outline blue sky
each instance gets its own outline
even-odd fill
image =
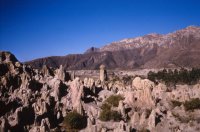
[[[41,57],[57,55],[65,55],[75,53],[82,53],[91,46],[100,47],[111,42],[120,40],[124,38],[129,38],[144,35],[150,33],[159,33],[164,34],[192,25],[200,25],[200,0],[0,0],[0,50],[8,50],[15,54],[20,61],[26,61]]]

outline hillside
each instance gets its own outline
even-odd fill
[[[116,42],[111,43],[103,47],[99,48],[95,48],[93,47],[89,49],[83,54],[76,54],[64,56],[55,56],[37,59],[25,63],[32,65],[35,68],[41,68],[44,64],[56,68],[62,65],[66,69],[97,69],[102,63],[109,69],[118,69],[153,68],[161,68],[166,67],[164,68],[183,67],[200,67],[200,27],[194,26],[190,26],[188,27],[165,35],[157,34],[150,34],[140,37],[126,39]]]

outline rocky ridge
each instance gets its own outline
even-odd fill
[[[150,34],[140,37],[125,39],[121,40],[117,42],[114,42],[105,46],[101,48],[100,47],[100,51],[114,51],[132,49],[144,47],[149,47],[155,44],[156,44],[161,47],[168,48],[170,48],[170,46],[177,45],[178,41],[179,41],[182,39],[187,39],[184,41],[186,41],[185,43],[189,44],[192,40],[193,39],[200,39],[200,27],[192,26],[187,27],[187,28],[170,33],[165,35],[159,34],[154,33]]]
[[[138,69],[161,68],[172,68],[189,67],[187,68],[196,67],[200,67],[200,56],[199,58],[200,52],[200,27],[194,26],[190,26],[188,27],[165,35],[157,34],[149,34],[141,37],[126,39],[116,42],[114,42],[103,47],[98,49],[93,47],[89,49],[83,54],[78,54],[63,56],[55,56],[33,60],[25,63],[30,65],[35,68],[42,68],[43,65],[48,65],[46,66],[57,68],[61,65],[63,65],[63,68],[69,70],[91,70],[98,69],[101,64],[103,64],[109,69],[118,69],[125,70]]]

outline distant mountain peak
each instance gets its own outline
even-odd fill
[[[163,36],[161,34],[155,33],[151,33],[144,36],[150,36],[154,37]]]
[[[197,35],[200,31],[200,27],[198,26],[188,26],[188,27],[178,30],[174,32],[168,34],[179,33],[185,33],[183,32],[187,33],[185,32],[196,34],[197,32]]]
[[[186,29],[199,29],[200,27],[198,26],[192,25],[185,28]]]
[[[37,60],[29,62],[28,63],[37,68],[45,64],[52,67],[56,67],[62,65],[67,69],[98,69],[101,64],[105,64],[108,69],[122,69],[145,68],[162,68],[167,67],[171,68],[176,67],[200,67],[200,27],[196,26],[190,26],[185,28],[171,33],[165,34],[161,34],[153,33],[138,37],[124,39],[119,41],[113,42],[100,48],[91,47],[84,54],[74,55],[70,55],[62,57],[51,57]]]
[[[86,50],[85,54],[89,53],[98,52],[99,50],[99,48],[94,47],[90,47],[90,48]]]
[[[128,38],[115,42],[109,44],[101,48],[100,47],[100,51],[113,51],[124,50],[131,49],[140,48],[144,46],[150,46],[154,44],[156,44],[159,46],[170,47],[168,46],[174,45],[175,42],[176,44],[176,39],[177,39],[182,36],[182,37],[191,35],[196,38],[200,38],[200,27],[196,26],[189,26],[183,29],[179,30],[178,30],[174,32],[167,34],[164,35],[156,33],[151,33],[143,36],[132,38]]]

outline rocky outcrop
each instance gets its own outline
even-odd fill
[[[135,102],[139,104],[138,105],[144,106],[144,104],[146,108],[148,106],[151,107],[155,105],[154,99],[153,101],[152,91],[155,86],[155,84],[149,80],[145,79],[143,81],[140,77],[136,77],[133,81],[132,83],[132,87],[135,91],[135,96],[134,94]]]
[[[18,61],[14,55],[9,52],[1,51],[0,54],[0,63],[6,63],[10,62],[14,63]]]
[[[90,78],[85,78],[84,81],[84,86],[92,90],[94,88],[95,84],[95,83],[94,79]]]
[[[103,82],[107,79],[107,75],[106,70],[104,65],[101,65],[100,68],[100,77],[99,78],[101,82]]]
[[[144,131],[148,131],[148,130],[157,132],[162,131],[166,132],[171,131],[199,131],[200,129],[199,125],[200,113],[199,109],[195,109],[192,111],[187,111],[182,102],[196,98],[200,98],[200,86],[198,83],[194,85],[177,85],[170,87],[160,82],[156,84],[147,79],[143,79],[140,77],[130,77],[127,84],[127,76],[120,74],[114,74],[121,77],[111,78],[108,80],[100,80],[98,76],[95,78],[88,76],[83,73],[82,76],[70,79],[67,73],[61,65],[59,69],[50,68],[44,65],[43,69],[34,69],[15,60],[13,56],[7,52],[2,54],[0,65],[0,131],[4,132],[11,131],[26,131],[35,132],[58,131],[63,131],[66,129],[65,122],[62,121],[69,112],[76,111],[84,117],[85,128],[84,128],[79,131],[84,132],[110,131],[117,132]],[[105,117],[112,116],[112,120],[104,121],[100,119],[102,110]],[[173,106],[172,100],[178,102],[177,106]],[[119,95],[114,98],[110,96]]]
[[[0,74],[0,115],[1,119],[0,123],[2,132],[11,131],[32,131],[30,130],[37,131],[35,130],[42,131],[50,131],[50,129],[56,125],[61,122],[60,118],[55,118],[58,116],[58,112],[56,108],[54,108],[55,104],[61,100],[61,98],[67,94],[67,88],[68,86],[64,83],[63,76],[56,77],[54,74],[54,70],[45,66],[40,70],[33,69],[29,66],[22,64],[18,62],[14,55],[8,52],[0,52],[0,61],[1,59],[0,66],[1,67]],[[69,81],[68,77],[65,81]],[[59,110],[61,106],[57,106]],[[50,124],[55,124],[51,127]],[[58,117],[62,117],[62,112],[61,115]]]
[[[119,101],[119,103],[118,110],[120,114],[121,114],[123,119],[126,120],[127,120],[127,117],[125,111],[125,107],[123,101]]]
[[[55,76],[59,79],[63,81],[66,81],[70,79],[70,77],[69,73],[67,73],[64,69],[62,65],[60,65],[59,69],[56,70],[56,72]]]
[[[72,81],[70,85],[71,101],[73,109],[74,110],[83,115],[83,111],[84,113],[83,108],[81,98],[83,95],[83,86],[82,82],[80,82],[79,78],[74,78],[76,79]]]
[[[53,73],[52,68],[51,70],[48,66],[44,65],[43,66],[41,72],[42,72],[44,76],[51,76],[55,74]]]

